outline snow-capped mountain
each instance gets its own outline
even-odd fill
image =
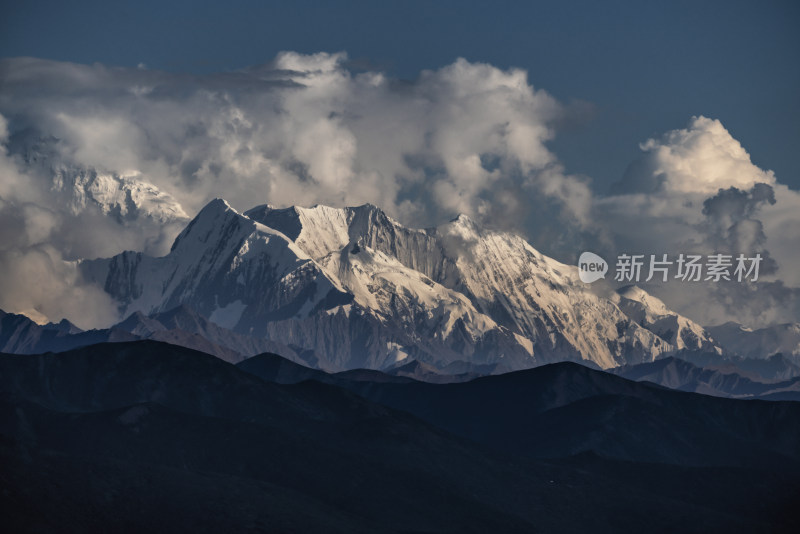
[[[247,216],[283,231],[311,256],[324,264],[328,256],[352,244],[379,251],[436,282],[465,296],[477,310],[512,332],[537,354],[540,362],[561,359],[587,359],[603,367],[611,367],[620,359],[649,358],[672,349],[653,334],[633,323],[610,301],[596,297],[579,279],[575,267],[562,264],[539,253],[520,236],[485,229],[463,214],[441,227],[421,230],[405,228],[374,206],[337,209],[324,206],[278,209],[262,206],[246,212]]]
[[[85,261],[80,265],[86,278],[101,285],[118,301],[123,314],[139,311],[150,314],[185,304],[221,326],[243,334],[263,336],[280,343],[313,350],[324,368],[338,370],[360,367],[385,368],[409,358],[443,367],[457,361],[500,364],[500,368],[517,369],[557,360],[587,360],[603,368],[651,360],[676,348],[627,316],[613,301],[597,297],[578,279],[577,269],[543,256],[518,235],[487,230],[463,215],[437,228],[421,230],[404,227],[371,204],[353,208],[274,208],[262,205],[241,215],[220,199],[210,202],[176,239],[169,254],[159,259],[130,251],[109,259]]]
[[[142,311],[148,314],[157,311],[163,311],[186,304],[221,326],[226,327],[248,322],[250,317],[264,315],[266,320],[278,320],[307,314],[310,310],[324,309],[353,300],[333,281],[328,279],[319,267],[284,235],[237,213],[224,200],[214,200],[206,206],[176,239],[169,254],[165,257],[155,258],[136,252],[126,252],[110,259],[81,262],[82,268],[90,279],[103,282],[106,291],[119,300],[121,308],[127,312]],[[247,325],[248,333],[263,325]],[[249,306],[248,315],[242,314]]]
[[[662,301],[635,285],[621,287],[615,296],[615,301],[618,307],[629,317],[638,324],[654,333],[677,349],[700,350],[722,353],[722,348],[705,328],[691,320],[669,309]]]
[[[99,173],[95,170],[61,166],[54,169],[52,190],[65,194],[71,210],[74,214],[82,212],[89,203],[97,206],[103,214],[115,217],[120,221],[148,218],[162,224],[189,219],[180,204],[169,195],[161,191],[155,186],[142,180],[138,173],[123,175],[115,173]]]
[[[178,201],[145,179],[138,171],[112,172],[75,164],[64,158],[58,150],[59,139],[51,137],[38,137],[29,133],[20,135],[10,144],[11,152],[18,154],[20,164],[27,170],[43,177],[49,182],[49,189],[73,215],[78,215],[90,207],[96,207],[102,214],[113,217],[119,222],[148,220],[161,225],[176,222],[185,224],[189,218]]]

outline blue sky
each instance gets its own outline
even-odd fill
[[[149,68],[196,73],[231,70],[268,61],[283,49],[305,53],[346,51],[356,67],[363,66],[413,80],[422,69],[437,69],[460,57],[505,68],[515,66],[528,70],[530,84],[544,89],[563,102],[589,102],[593,111],[561,130],[550,146],[571,172],[592,176],[599,194],[620,177],[644,140],[659,133],[684,126],[691,116],[700,114],[720,120],[750,153],[756,166],[774,170],[779,180],[800,189],[800,164],[795,156],[800,137],[800,3],[788,1],[756,2],[593,2],[367,2],[154,2],[145,0],[137,2],[7,2],[0,18],[0,57],[28,56],[74,62],[129,66],[145,63]]]

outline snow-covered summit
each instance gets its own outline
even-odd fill
[[[351,300],[335,280],[330,280],[309,257],[282,233],[258,223],[240,214],[222,199],[215,199],[205,206],[178,236],[167,256],[156,258],[133,252],[126,252],[109,259],[85,261],[80,264],[86,278],[101,284],[118,302],[121,310],[126,314],[138,311],[148,314],[164,311],[185,304],[207,317],[215,316],[228,325],[241,324],[245,334],[255,327],[243,313],[249,306],[273,319],[300,316],[304,310],[329,307],[337,303]]]
[[[629,285],[619,289],[614,300],[619,308],[629,317],[639,325],[653,332],[665,341],[679,349],[702,350],[722,353],[722,348],[705,328],[691,320],[669,309],[664,302],[635,285]]]
[[[182,206],[175,198],[152,183],[140,171],[129,169],[103,169],[77,164],[62,155],[63,147],[59,146],[60,140],[52,136],[38,137],[31,132],[15,135],[9,146],[9,151],[26,171],[49,182],[49,191],[56,196],[61,205],[66,207],[74,216],[91,209],[98,209],[102,214],[115,218],[119,223],[149,221],[157,224],[184,223],[189,219]]]
[[[126,314],[139,310],[148,314],[185,304],[239,332],[266,336],[284,344],[314,350],[327,368],[385,367],[409,357],[443,367],[458,360],[497,364],[508,369],[527,367],[550,361],[587,360],[603,368],[650,360],[677,347],[625,314],[615,302],[595,296],[578,278],[576,268],[544,256],[518,235],[487,229],[464,215],[433,229],[406,228],[374,205],[340,208],[326,206],[278,208],[264,204],[241,214],[220,198],[205,206],[176,239],[169,254],[161,259],[128,252],[110,259],[82,262],[83,272],[112,295]]]

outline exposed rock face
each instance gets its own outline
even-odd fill
[[[637,286],[627,286],[618,290],[616,302],[620,309],[634,321],[641,326],[651,331],[667,342],[679,349],[713,351],[721,353],[721,348],[708,331],[700,325],[689,319],[667,308],[661,300],[647,293]]]
[[[241,214],[218,198],[207,205],[176,239],[169,254],[158,259],[130,251],[108,259],[85,261],[80,265],[86,278],[99,284],[118,301],[124,314],[140,311],[148,315],[186,305],[221,326],[242,334],[264,336],[277,342],[314,351],[321,367],[334,371],[360,367],[385,368],[411,358],[443,367],[457,361],[496,365],[498,370],[518,369],[561,360],[585,360],[604,368],[650,360],[676,349],[673,344],[626,315],[613,301],[597,297],[578,279],[577,269],[544,256],[518,235],[486,229],[463,215],[441,226],[422,230],[403,227],[372,204],[351,208],[274,208],[263,205]]]

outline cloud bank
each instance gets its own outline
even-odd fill
[[[532,87],[525,71],[460,60],[436,70],[424,71],[414,80],[395,80],[378,71],[351,71],[345,54],[283,52],[267,64],[238,71],[200,76],[23,58],[0,60],[0,269],[9,274],[0,285],[0,309],[41,313],[53,321],[65,316],[89,327],[116,320],[110,303],[96,289],[82,286],[69,262],[81,258],[111,255],[127,249],[163,254],[182,225],[211,198],[224,197],[240,211],[264,202],[279,206],[323,204],[338,206],[374,203],[411,227],[438,224],[460,213],[526,234],[537,248],[571,262],[587,247],[602,253],[760,252],[769,258],[759,286],[649,287],[669,304],[706,324],[734,319],[750,324],[800,319],[794,287],[800,286],[800,198],[769,172],[754,165],[746,151],[717,120],[697,116],[686,126],[640,144],[642,153],[608,195],[597,195],[586,177],[571,175],[547,147],[559,125],[574,119],[575,109],[568,109],[543,90]]]
[[[694,116],[686,128],[667,132],[659,138],[649,139],[640,145],[641,157],[631,163],[622,179],[612,187],[612,194],[595,200],[595,206],[610,234],[614,235],[614,246],[608,253],[678,254],[682,253],[748,255],[761,254],[762,258],[759,284],[721,283],[686,284],[673,282],[662,286],[646,287],[675,308],[706,324],[716,324],[731,320],[758,326],[774,323],[800,320],[800,295],[795,288],[799,286],[800,194],[779,183],[772,171],[764,170],[753,164],[748,153],[718,120]]]
[[[545,144],[553,135],[552,123],[563,115],[563,109],[549,94],[531,87],[523,70],[503,70],[461,59],[436,71],[423,71],[415,81],[393,80],[378,72],[351,73],[345,66],[345,54],[302,55],[286,51],[266,65],[237,72],[195,77],[136,69],[114,69],[99,65],[87,66],[28,59],[5,60],[0,66],[4,82],[0,98],[0,111],[18,131],[30,130],[56,138],[51,148],[61,160],[105,172],[140,173],[146,180],[173,197],[190,213],[214,196],[225,196],[235,207],[248,208],[256,198],[278,205],[325,203],[344,206],[372,201],[398,216],[437,222],[441,216],[462,213],[477,217],[507,213],[518,201],[510,190],[526,191],[528,197],[542,196],[562,204],[575,219],[584,220],[592,195],[583,180],[567,175]]]

